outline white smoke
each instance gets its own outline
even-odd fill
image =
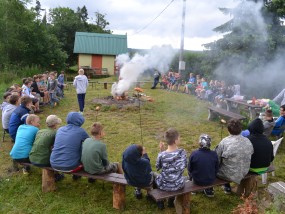
[[[125,54],[117,56],[116,60],[116,64],[121,67],[120,72],[120,76],[118,84],[114,88],[111,93],[114,94],[121,95],[132,87],[146,71],[150,69],[154,70],[155,69],[161,73],[165,73],[169,70],[169,66],[175,54],[175,50],[169,45],[164,46],[160,47],[155,46],[150,49],[147,54],[143,55],[136,53],[133,58],[130,59],[129,55]]]

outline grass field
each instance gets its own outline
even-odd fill
[[[108,152],[110,161],[121,161],[121,154],[127,146],[134,143],[145,146],[149,155],[154,170],[154,166],[157,154],[159,150],[158,146],[159,140],[165,130],[170,127],[177,128],[181,136],[181,147],[185,149],[189,156],[191,152],[198,147],[197,141],[201,133],[208,133],[212,138],[213,149],[227,133],[226,128],[221,134],[221,126],[218,121],[207,121],[207,103],[189,95],[161,90],[151,90],[148,83],[142,86],[146,94],[154,98],[154,102],[147,102],[142,105],[140,110],[136,108],[119,109],[114,106],[101,108],[99,112],[94,111],[97,105],[92,102],[94,98],[110,96],[110,86],[106,91],[102,84],[95,87],[89,87],[86,97],[86,106],[84,114],[86,120],[83,126],[90,134],[90,127],[96,119],[104,125],[106,134],[104,141],[107,145]],[[12,164],[9,154],[12,144],[7,136],[4,142],[0,144],[0,213],[175,213],[174,209],[167,208],[163,211],[159,211],[155,204],[148,202],[145,197],[141,200],[136,200],[133,195],[133,188],[128,185],[127,190],[126,207],[124,211],[117,211],[112,208],[112,184],[97,181],[91,185],[85,178],[75,182],[67,174],[65,179],[56,184],[57,192],[41,193],[41,170],[34,167],[28,176],[21,173],[9,173],[8,169]],[[211,199],[207,198],[202,194],[192,195],[191,213],[230,213],[241,201],[237,195],[225,195],[218,186],[215,190],[215,197]],[[45,128],[45,118],[50,114],[55,114],[62,118],[65,126],[65,119],[68,112],[73,111],[78,111],[75,89],[69,88],[65,93],[65,97],[56,108],[44,107],[44,112],[39,115],[41,119],[41,128]],[[276,172],[276,177],[269,176],[269,182],[285,180],[285,152],[284,142],[279,149],[275,162]],[[259,184],[258,199],[261,203],[267,196],[265,191],[266,185]],[[134,92],[130,90],[129,95]]]

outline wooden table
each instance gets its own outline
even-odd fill
[[[252,120],[256,118],[257,117],[257,113],[261,111],[262,107],[258,105],[255,105],[247,103],[245,100],[237,100],[230,98],[225,98],[224,100],[226,101],[227,107],[227,111],[235,112],[239,114],[240,114],[241,109],[243,109],[248,110],[249,114],[249,118]]]

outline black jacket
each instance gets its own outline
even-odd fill
[[[273,151],[273,146],[270,140],[264,135],[263,136],[264,127],[262,122],[263,121],[258,118],[257,118],[250,123],[248,129],[250,133],[248,137],[252,144],[254,149],[254,153],[252,154],[250,167],[253,168],[260,168],[269,167],[274,158]]]
[[[149,158],[146,153],[142,156],[138,149],[137,150],[137,145],[131,145],[124,151],[123,155],[122,166],[124,173],[124,175],[129,185],[131,185],[137,187],[146,187],[150,186],[152,176],[151,173],[152,171]]]

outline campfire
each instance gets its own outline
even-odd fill
[[[94,103],[99,104],[106,106],[116,105],[118,108],[131,107],[137,107],[147,101],[149,102],[153,102],[154,100],[150,96],[146,96],[143,92],[145,91],[143,89],[136,87],[135,89],[134,87],[134,92],[132,96],[128,96],[128,94],[129,93],[125,92],[121,95],[114,94],[111,96],[109,96],[101,98],[97,98],[93,100]]]

